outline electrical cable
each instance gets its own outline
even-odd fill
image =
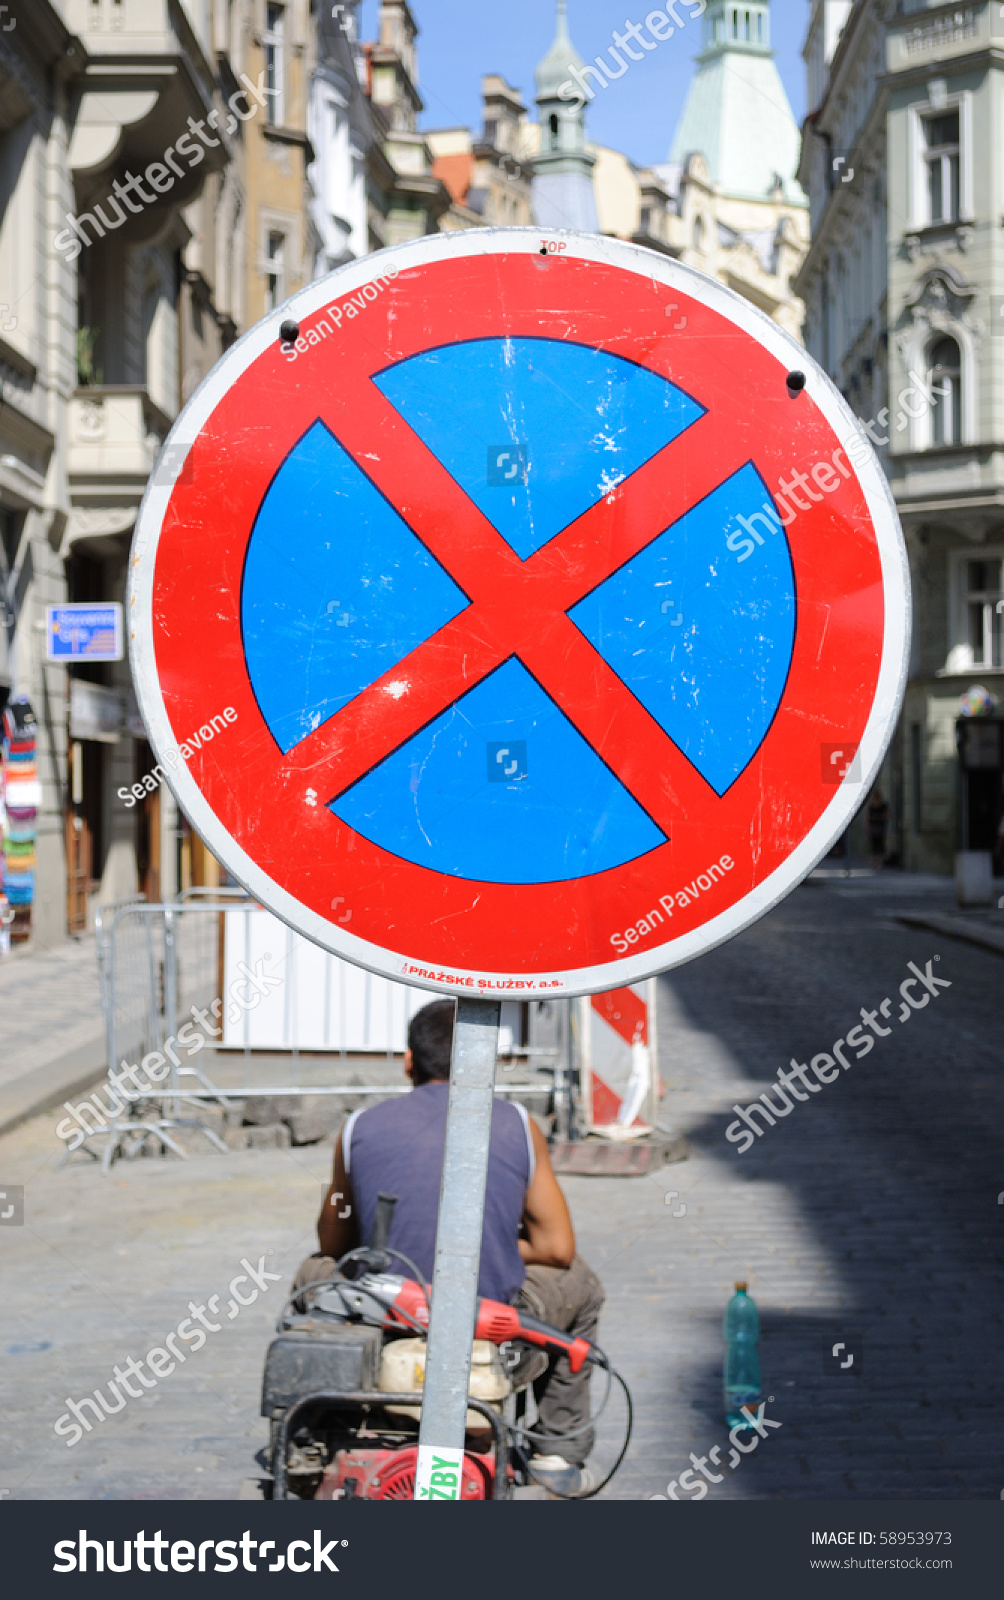
[[[305,1308],[297,1314],[306,1315],[308,1310],[305,1299],[307,1293],[315,1293],[327,1288],[336,1288],[343,1282],[351,1285],[359,1281],[338,1276],[344,1264],[360,1258],[368,1258],[371,1253],[369,1247],[357,1247],[344,1254],[335,1264],[336,1276],[302,1285],[289,1296],[281,1309],[277,1323],[277,1331],[285,1331],[284,1324],[289,1309],[297,1302]],[[384,1300],[368,1288],[366,1293],[426,1338],[428,1334],[428,1328],[409,1313]],[[422,1286],[422,1277],[419,1269],[409,1257],[391,1247],[383,1246],[384,1252],[405,1264],[417,1282]],[[374,1322],[373,1326],[384,1326]]]
[[[592,1348],[598,1358],[597,1363],[607,1373],[607,1384],[602,1401],[588,1423],[575,1430],[568,1430],[560,1437],[567,1439],[577,1437],[591,1430],[602,1415],[608,1403],[614,1378],[619,1383],[624,1393],[627,1407],[627,1425],[623,1444],[613,1466],[601,1482],[586,1494],[564,1496],[536,1477],[527,1463],[526,1470],[532,1480],[562,1500],[587,1499],[594,1497],[610,1482],[618,1470],[626,1454],[633,1431],[633,1406],[629,1389],[620,1374],[611,1367],[605,1353],[595,1344]],[[501,1417],[502,1425],[511,1438],[518,1440],[528,1440],[532,1443],[556,1443],[555,1435],[544,1436],[508,1423]],[[382,1302],[372,1289],[366,1289],[372,1298],[384,1304],[398,1316],[406,1319],[427,1339],[428,1329],[391,1302]],[[388,1249],[388,1253],[405,1262],[417,1273],[415,1265],[399,1252]],[[350,1259],[357,1252],[350,1252],[342,1261]]]
[[[305,1297],[308,1293],[336,1287],[336,1281],[333,1277],[307,1283],[296,1288],[283,1304],[276,1323],[276,1332],[288,1331],[286,1318],[291,1308],[295,1307],[294,1315],[308,1315],[311,1308],[307,1306]]]
[[[564,1439],[573,1438],[589,1432],[595,1425],[604,1411],[608,1402],[611,1390],[611,1369],[605,1368],[608,1380],[602,1401],[587,1423],[577,1429],[565,1431],[560,1437]],[[557,1436],[537,1434],[534,1430],[522,1427],[517,1424],[507,1424],[511,1432],[536,1444],[543,1443],[554,1443]]]
[[[567,1500],[592,1498],[606,1487],[618,1470],[626,1454],[633,1431],[633,1406],[629,1390],[623,1378],[610,1364],[606,1354],[595,1344],[593,1348],[597,1362],[607,1373],[608,1380],[602,1401],[589,1422],[581,1428],[568,1431],[560,1437],[574,1438],[592,1429],[603,1413],[609,1400],[613,1379],[617,1380],[624,1392],[627,1408],[627,1426],[623,1444],[614,1464],[604,1479],[586,1494],[574,1495],[563,1495],[535,1476],[527,1461],[525,1468],[531,1479],[560,1499]],[[506,1423],[503,1418],[503,1425],[512,1438],[519,1440],[528,1440],[535,1444],[545,1443],[553,1445],[561,1441],[554,1435],[544,1436],[512,1424]]]
[[[532,1481],[545,1488],[549,1494],[560,1500],[587,1500],[593,1498],[607,1486],[619,1469],[627,1452],[633,1431],[633,1407],[629,1389],[624,1379],[616,1370],[608,1366],[607,1370],[611,1379],[616,1379],[624,1392],[627,1409],[627,1425],[623,1444],[613,1466],[601,1482],[585,1494],[571,1495],[562,1494],[534,1474],[527,1461],[525,1469]],[[512,1436],[523,1432],[525,1437],[533,1437],[530,1433],[513,1427],[503,1421],[503,1425]],[[567,1433],[563,1437],[573,1437],[584,1430],[580,1429]],[[556,1436],[549,1436],[549,1443],[561,1442]],[[596,1420],[602,1412],[602,1406],[596,1414]],[[604,1399],[604,1406],[609,1393],[609,1383],[607,1393]]]
[[[531,1480],[559,1500],[586,1500],[595,1497],[610,1483],[625,1458],[633,1432],[633,1406],[629,1389],[624,1379],[610,1364],[604,1352],[593,1344],[594,1360],[607,1373],[607,1383],[603,1398],[589,1422],[577,1429],[567,1431],[561,1436],[543,1435],[500,1419],[507,1434],[520,1449],[523,1442],[556,1444],[562,1439],[575,1438],[593,1429],[605,1410],[610,1398],[613,1380],[617,1381],[624,1393],[627,1410],[627,1424],[623,1443],[614,1464],[601,1482],[585,1494],[571,1495],[562,1494],[534,1474],[528,1461],[523,1464]],[[303,1285],[291,1295],[282,1308],[277,1326],[280,1332],[289,1307],[307,1292],[338,1287],[339,1283],[354,1284],[357,1280],[336,1277]],[[428,1327],[390,1301],[384,1301],[371,1287],[363,1291],[427,1339]],[[422,1276],[416,1264],[404,1254],[385,1245],[384,1252],[407,1266],[415,1281],[422,1285]],[[346,1263],[371,1256],[368,1247],[358,1247],[344,1254],[336,1263],[337,1274]],[[432,1299],[426,1288],[427,1301]]]
[[[427,1339],[428,1335],[428,1326],[390,1301],[384,1301],[371,1287],[364,1291]],[[431,1293],[424,1284],[420,1270],[412,1260],[401,1252],[389,1246],[383,1246],[384,1252],[405,1264],[426,1295],[426,1302],[431,1314]],[[369,1247],[359,1247],[346,1253],[335,1265],[339,1271],[344,1263],[362,1257],[368,1257],[370,1253]]]
[[[415,1280],[428,1296],[428,1290],[421,1272],[413,1260],[394,1248],[387,1246],[380,1247],[385,1254],[392,1256],[406,1264]],[[368,1257],[373,1253],[370,1247],[362,1246],[349,1251],[336,1262],[336,1270],[340,1270],[344,1263],[362,1257]]]

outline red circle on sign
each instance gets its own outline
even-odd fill
[[[880,756],[895,710],[890,692],[874,727],[886,641],[889,552],[883,564],[872,503],[845,452],[849,428],[833,426],[834,393],[799,349],[810,383],[794,402],[787,391],[788,342],[776,328],[760,343],[731,311],[738,298],[671,263],[632,249],[627,265],[596,257],[601,240],[543,259],[525,234],[505,249],[496,241],[429,260],[420,245],[393,252],[400,269],[352,320],[332,329],[339,274],[293,301],[301,336],[295,355],[274,336],[254,355],[235,347],[198,397],[203,414],[162,512],[146,506],[135,561],[147,571],[133,636],[148,603],[153,656],[137,648],[142,703],[158,748],[183,741],[229,707],[235,714],[225,738],[190,746],[178,793],[215,854],[273,910],[349,958],[430,987],[559,987],[567,993],[615,986],[674,963],[674,945],[711,924],[715,944],[780,898],[767,881],[815,835],[802,877],[859,805],[826,767],[826,748],[852,756],[870,737]],[[569,609],[749,461],[770,486],[790,480],[789,510],[805,504],[787,529],[798,606],[793,655],[780,705],[754,758],[720,798],[567,616]],[[664,833],[668,841],[624,866],[565,883],[474,883],[393,856],[336,818],[326,805],[514,654]],[[470,599],[470,606],[284,755],[267,727],[251,686],[242,639],[241,581],[248,544],[266,492],[291,449],[321,420]],[[442,344],[499,337],[566,339],[616,354],[676,384],[705,409],[698,420],[563,531],[522,562],[371,380],[391,365]],[[275,898],[247,873],[245,857],[280,891]],[[376,279],[383,256],[364,263]]]

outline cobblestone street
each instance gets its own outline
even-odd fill
[[[612,1489],[631,1497],[656,1493],[715,1445],[728,1447],[720,1402],[721,1312],[735,1279],[748,1277],[761,1314],[763,1383],[781,1427],[708,1495],[728,1497],[998,1497],[1004,1487],[1004,1458],[997,1425],[1003,1345],[1001,1312],[1003,1208],[1001,1033],[1003,971],[999,957],[888,917],[910,904],[911,879],[884,878],[806,885],[756,928],[662,981],[661,1060],[669,1086],[663,1119],[689,1137],[693,1157],[646,1182],[655,1193],[634,1226],[620,1222],[597,1261],[611,1303],[603,1331],[609,1350],[634,1353],[625,1370],[641,1403],[635,1449]],[[746,1155],[725,1140],[725,1129],[785,1065],[823,1052],[888,995],[896,1000],[910,960],[923,969],[934,954],[952,987],[877,1043],[868,1056],[768,1131]],[[830,1352],[835,1342],[854,1343],[856,1368],[841,1374]],[[681,1191],[667,1208],[662,1192]]]
[[[921,909],[917,883],[890,876],[811,883],[734,942],[660,981],[660,1058],[667,1089],[660,1121],[688,1137],[691,1157],[644,1179],[564,1179],[583,1252],[607,1287],[600,1339],[635,1396],[635,1435],[625,1465],[604,1496],[633,1499],[658,1494],[718,1446],[709,1498],[995,1498],[1004,1486],[998,1419],[1002,1357],[1002,1228],[1001,956],[892,917]],[[0,1139],[0,1184],[25,1184],[25,1226],[0,1229],[4,1432],[0,1490],[13,1498],[234,1498],[266,1436],[257,1406],[263,1351],[291,1273],[313,1246],[313,1221],[330,1166],[330,1145],[261,1150],[117,1163],[108,1178],[81,1152],[57,1172],[56,1112],[37,1117]],[[766,1416],[783,1424],[732,1470],[720,1400],[721,1312],[738,1278],[748,1278],[761,1315]],[[214,1293],[224,1309],[204,1348],[70,1448],[52,1430],[67,1403],[106,1383],[116,1362],[143,1354]],[[825,1050],[889,996],[891,1032],[858,1064],[770,1129],[743,1155],[724,1130],[793,1057],[802,1062]],[[898,990],[912,960],[923,970],[933,956],[951,987],[900,1024]],[[228,1281],[259,1258],[280,1277],[234,1318],[226,1318]],[[616,1391],[601,1425],[597,1463],[611,1460],[624,1416]],[[829,1352],[840,1341],[856,1359],[844,1373]]]

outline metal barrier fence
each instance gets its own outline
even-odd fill
[[[96,917],[97,948],[110,1071],[125,1062],[135,1064],[154,1051],[162,1053],[166,1041],[175,1036],[192,1006],[209,1008],[218,997],[219,967],[221,954],[220,917],[233,906],[233,899],[218,902],[155,904],[137,901],[100,909]]]
[[[152,905],[136,900],[102,910],[96,921],[110,1064],[161,1049],[196,1008],[214,1006],[213,1047],[226,1052],[279,1052],[296,1058],[301,1051],[330,1054],[383,1053],[388,1060],[405,1049],[408,1020],[429,998],[425,992],[375,976],[342,961],[293,932],[240,891],[202,896],[191,893],[173,903]]]
[[[210,1099],[225,1108],[234,1095],[215,1086],[199,1066],[183,1065],[180,1053],[198,1018],[202,1019],[202,1045],[212,1043],[222,1005],[219,989],[223,953],[222,918],[238,903],[252,904],[242,890],[221,890],[207,900],[192,894],[171,904],[150,904],[139,899],[98,909],[95,924],[100,984],[105,1025],[109,1079],[107,1091],[110,1122],[87,1132],[87,1138],[108,1134],[101,1167],[107,1172],[125,1137],[149,1132],[180,1156],[185,1156],[170,1130],[187,1126],[199,1129],[222,1153],[228,1148],[217,1132],[196,1115],[185,1115],[186,1104]],[[136,1073],[146,1072],[145,1083]]]
[[[141,1082],[125,1075],[151,1061],[161,1077],[142,1094],[127,1088],[125,1103],[106,1125],[87,1132],[86,1138],[109,1133],[101,1164],[107,1172],[124,1139],[145,1129],[181,1156],[172,1128],[196,1127],[221,1151],[228,1147],[197,1112],[208,1102],[225,1108],[244,1097],[363,1096],[407,1092],[407,1085],[295,1082],[300,1057],[395,1056],[404,1052],[409,1017],[431,998],[427,992],[391,982],[350,966],[294,933],[238,889],[192,889],[170,903],[150,904],[138,899],[100,908],[95,920],[100,981],[111,1083]],[[244,1083],[216,1083],[202,1064],[205,1045],[215,1054],[213,1071],[231,1079],[230,1062],[244,1057]],[[546,1044],[525,1050],[514,1046],[509,1035],[509,1057],[534,1057],[543,1067],[560,1053]],[[548,1094],[539,1082],[500,1084],[500,1093]],[[288,1059],[294,1082],[270,1083],[277,1055]],[[265,1082],[257,1082],[265,1057],[269,1062]],[[195,1046],[193,1029],[202,1033],[203,1044]],[[122,1098],[121,1088],[108,1104],[115,1106]]]

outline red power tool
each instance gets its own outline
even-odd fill
[[[428,1329],[429,1304],[427,1291],[414,1279],[387,1273],[371,1273],[352,1281],[340,1281],[334,1287],[350,1316],[359,1316],[388,1328]],[[496,1345],[518,1339],[548,1351],[566,1355],[573,1373],[578,1373],[588,1359],[604,1367],[606,1358],[585,1339],[573,1338],[513,1306],[483,1298],[478,1298],[474,1338],[486,1340]]]

